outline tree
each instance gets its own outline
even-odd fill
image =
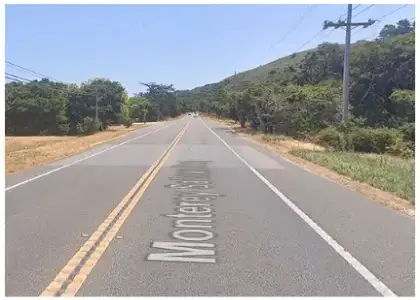
[[[236,92],[231,93],[232,100],[234,103],[237,116],[239,121],[242,128],[246,128],[245,127],[246,122],[250,116],[254,113],[255,109],[255,99],[253,98],[251,93],[247,90],[247,91],[240,93],[234,93]]]
[[[140,83],[148,88],[145,93],[140,93],[137,95],[147,98],[153,111],[156,118],[158,120],[162,117],[176,117],[179,113],[179,108],[176,97],[174,88],[172,84],[168,85],[151,82],[152,83]]]
[[[415,123],[415,91],[411,90],[394,90],[390,96],[390,109],[395,117],[396,125],[402,125],[405,123]]]
[[[128,101],[129,115],[131,119],[139,121],[146,122],[146,118],[150,105],[146,97],[134,96],[128,99]]]
[[[414,32],[415,28],[415,22],[411,23],[410,24],[410,20],[404,19],[397,22],[397,26],[393,25],[385,25],[379,34],[379,35],[378,39],[383,40],[387,38],[399,35],[403,35],[409,33]]]
[[[63,134],[67,133],[68,129],[67,125],[68,117],[66,113],[66,108],[68,104],[68,87],[66,84],[53,82],[47,79],[40,80],[42,81],[35,80],[29,83],[7,83],[5,87],[5,116],[6,134],[19,135],[54,134]]]

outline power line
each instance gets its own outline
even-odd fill
[[[353,11],[357,9],[357,8],[361,6],[361,4],[356,5],[352,10],[353,10]]]
[[[32,70],[21,66],[13,63],[9,61],[6,60],[5,62],[11,66],[12,66],[31,73],[39,77],[43,78],[52,79],[56,81],[60,81],[54,78],[38,72]]]
[[[355,17],[359,15],[365,11],[369,9],[374,6],[375,6],[375,4],[371,4],[373,5],[370,5],[361,11],[360,11],[356,14],[352,17]]]
[[[295,53],[302,49],[304,47],[309,43],[315,39],[317,37],[323,32],[324,32],[324,29],[321,29],[318,33],[314,34],[316,35],[314,36],[300,47],[295,51]],[[338,22],[340,19],[342,17],[348,14],[345,12],[338,17],[336,21]],[[325,38],[329,35],[330,35],[333,30],[333,28],[328,35],[323,38]],[[353,8],[353,10],[360,6],[360,4]]]
[[[24,81],[20,80],[13,77],[7,76],[6,74],[5,78],[11,80],[12,82],[16,82],[17,81],[23,83],[27,83]]]
[[[405,5],[403,5],[394,10],[393,10],[382,16],[377,19],[376,22],[380,24],[380,23],[383,19],[405,7],[409,5],[407,4]],[[359,28],[359,29],[354,31],[352,34],[352,36],[361,30],[363,28]],[[372,38],[370,37],[374,36],[378,34],[375,34],[369,37],[367,38]]]
[[[283,35],[281,39],[280,39],[276,42],[270,47],[269,51],[273,48],[280,42],[285,39],[286,36],[291,32],[296,29],[305,18],[306,13],[303,13],[301,17],[298,22]],[[309,13],[313,11],[316,6],[316,4],[310,6],[307,12]]]
[[[336,22],[339,22],[341,18],[342,17],[347,15],[347,11],[341,15],[337,18]],[[331,29],[328,34],[323,37],[326,38],[330,35],[331,35],[332,31],[333,33],[335,29]],[[359,6],[362,6],[359,4],[352,8],[352,11],[356,10]],[[323,28],[322,30],[324,30]]]
[[[31,80],[21,77],[17,76],[16,75],[5,72],[6,76],[7,77],[12,77],[18,80],[22,81],[26,81],[30,82]],[[11,78],[7,78],[9,79]]]
[[[349,107],[349,100],[350,78],[350,68],[349,64],[350,58],[351,36],[351,32],[352,26],[362,26],[365,28],[373,24],[376,22],[370,19],[366,22],[352,22],[352,10],[353,12],[352,4],[348,4],[347,15],[347,21],[342,21],[334,23],[326,20],[324,23],[324,29],[331,27],[335,28],[344,27],[346,28],[346,38],[344,56],[343,84],[343,121],[344,123],[348,121]]]
[[[386,17],[392,14],[405,7],[409,5],[408,4],[404,4],[406,5],[403,5],[396,9],[380,17],[378,20],[381,20]]]
[[[92,96],[96,96],[96,94],[89,93],[85,92],[80,92],[65,90],[62,89],[57,87],[48,86],[44,86],[44,88],[55,91],[63,93],[64,92],[71,94],[82,95]],[[12,80],[19,81],[19,82],[27,84],[35,80],[32,80],[9,73],[5,73],[7,79]]]

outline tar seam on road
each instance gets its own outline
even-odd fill
[[[396,295],[382,282],[362,264],[348,252],[326,232],[290,200],[283,194],[268,180],[255,169],[232,148],[200,118],[204,125],[241,161],[264,183],[291,209],[325,241],[363,277],[369,283],[383,296],[392,297],[396,297]]]
[[[159,171],[170,154],[185,132],[191,121],[190,121],[179,133],[161,156],[143,175],[135,185],[113,211],[109,215],[79,250],[61,270],[55,278],[45,289],[40,296],[75,296],[76,294],[87,278],[91,271],[97,263],[127,218]]]
[[[5,192],[6,192],[20,186],[40,178],[56,172],[71,166],[88,159],[101,154],[108,151],[116,148],[120,146],[133,141],[147,136],[167,128],[176,124],[175,122],[164,127],[134,138],[123,142],[105,149],[101,151],[80,159],[73,162],[49,171],[36,176],[5,188]]]

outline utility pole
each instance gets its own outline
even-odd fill
[[[98,122],[98,96],[95,96],[95,121],[97,125]]]
[[[352,26],[362,26],[366,28],[374,23],[375,21],[370,19],[366,22],[360,22],[352,23],[352,4],[348,4],[347,15],[347,22],[341,21],[341,20],[336,23],[329,21],[324,21],[324,30],[330,27],[338,28],[342,27],[346,27],[345,51],[344,58],[343,83],[343,117],[342,122],[346,123],[348,119],[349,95],[349,66],[350,54],[351,36],[351,32]]]

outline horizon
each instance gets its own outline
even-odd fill
[[[318,5],[289,5],[283,4],[261,5],[75,5],[15,5],[7,4],[6,9],[6,60],[56,79],[62,82],[80,84],[94,78],[105,78],[122,83],[129,96],[144,90],[138,81],[171,84],[178,90],[188,90],[222,81],[235,73],[240,74],[292,54],[310,50],[324,42],[344,44],[344,30],[325,31],[311,41],[312,37],[322,29],[324,19],[335,20],[346,11],[346,4]],[[361,21],[378,18],[389,13],[382,21],[364,29],[354,29],[352,43],[376,37],[385,24],[393,24],[402,19],[414,20],[414,5],[363,4],[353,10],[354,20]],[[6,71],[28,79],[41,79],[24,71],[6,65]],[[303,46],[299,51],[293,51]],[[295,27],[294,32],[289,29]]]

